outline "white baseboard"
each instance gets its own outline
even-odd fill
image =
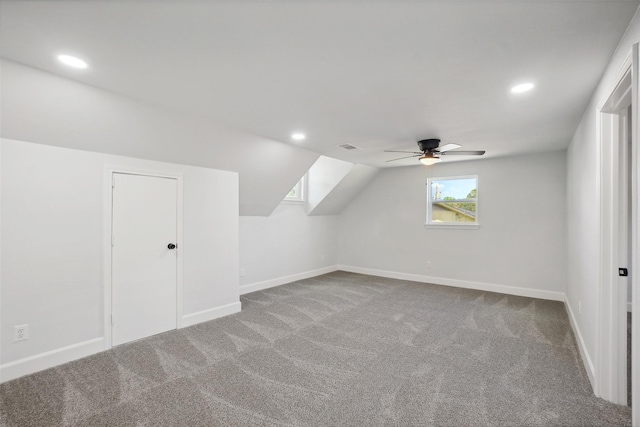
[[[578,343],[578,347],[589,379],[591,383],[592,389],[595,389],[595,370],[594,365],[590,357],[585,344],[584,340],[582,336],[572,309],[568,299],[565,295],[565,306],[569,315],[570,323],[574,333],[574,335],[577,339]]]
[[[564,302],[565,298],[565,294],[561,292],[550,291],[487,283],[444,278],[405,273],[396,272],[344,265],[338,265],[338,270],[383,277],[404,280],[470,289],[486,291],[551,300]]]
[[[22,376],[37,372],[85,357],[101,352],[105,350],[105,341],[103,337],[100,337],[54,350],[28,357],[15,361],[0,365],[0,383],[16,379]],[[223,306],[186,315],[182,317],[181,327],[185,327],[211,320],[241,311],[241,303],[237,302]]]
[[[212,320],[232,314],[237,313],[241,311],[241,303],[238,301],[230,304],[189,314],[183,316],[181,321],[180,328],[191,326],[200,323]]]
[[[20,377],[26,375],[40,371],[85,357],[104,351],[104,338],[100,337],[43,353],[28,357],[12,362],[0,365],[0,383],[12,380]]]
[[[396,279],[405,280],[471,289],[481,290],[528,297],[545,299],[564,302],[566,308],[569,316],[571,326],[578,342],[578,347],[590,381],[593,389],[594,384],[595,372],[593,363],[587,351],[585,343],[570,305],[565,293],[493,284],[442,278],[372,269],[352,266],[338,265],[338,270],[356,273]]]
[[[240,286],[240,293],[241,295],[262,290],[292,282],[309,278],[333,272],[338,270],[338,266],[335,265],[296,274],[277,278],[245,285]]]

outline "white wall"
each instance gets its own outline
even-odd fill
[[[6,60],[1,60],[2,72],[0,76],[0,129],[2,137],[16,140],[159,161],[183,164],[238,172],[240,177],[240,212],[244,215],[269,215],[319,156],[319,154],[286,144],[238,131],[214,122],[145,104],[130,98]]]
[[[577,323],[576,327],[584,342],[584,348],[590,361],[595,362],[597,335],[598,292],[600,273],[599,263],[600,201],[597,197],[599,193],[599,151],[596,124],[598,109],[614,88],[616,76],[630,52],[632,44],[640,42],[640,16],[636,13],[619,44],[598,85],[575,133],[567,152],[567,200],[569,221],[568,226],[568,276],[567,295],[568,303]],[[579,301],[581,306],[581,314],[578,309]]]
[[[337,216],[306,216],[304,204],[293,204],[281,203],[269,217],[260,217],[244,216],[240,217],[240,267],[244,269],[246,275],[240,278],[241,293],[246,293],[334,270],[337,263]]]
[[[565,152],[555,152],[535,155],[438,164],[432,167],[414,167],[392,168],[381,171],[370,185],[340,215],[340,264],[352,267],[415,275],[414,279],[446,284],[493,289],[560,300],[565,289],[566,259]],[[479,181],[478,202],[480,229],[435,229],[425,227],[426,181],[429,176],[476,175]]]
[[[105,200],[107,166],[113,166],[183,174],[184,185],[183,312],[185,320],[195,313],[210,310],[191,318],[190,322],[216,316],[216,309],[232,306],[239,310],[238,268],[238,177],[236,173],[68,149],[3,139],[1,143],[1,248],[1,360],[3,381],[20,362],[68,346],[74,346],[103,338],[104,294],[103,271],[104,217],[109,204]],[[13,326],[29,323],[29,340],[13,343]]]
[[[247,293],[336,270],[338,260],[338,214],[349,204],[353,197],[370,182],[378,171],[377,168],[361,165],[356,165],[329,157],[321,156],[311,168],[307,176],[307,201],[303,203],[282,202],[269,217],[240,216],[240,266],[244,276],[240,277],[241,293]]]

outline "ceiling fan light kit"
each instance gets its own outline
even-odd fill
[[[431,138],[418,141],[418,146],[421,152],[396,151],[394,150],[384,150],[388,152],[407,153],[412,155],[389,160],[386,161],[389,162],[407,158],[418,157],[421,164],[428,165],[432,165],[441,161],[440,156],[445,155],[482,155],[486,152],[484,150],[462,151],[451,151],[461,147],[461,145],[452,143],[446,144],[440,147],[440,139]]]
[[[428,166],[432,165],[441,161],[441,159],[429,153],[424,155],[419,158],[420,163],[421,163]]]

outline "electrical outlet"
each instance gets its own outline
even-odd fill
[[[581,302],[579,299],[578,304],[578,313],[581,314]]]
[[[24,340],[28,339],[28,324],[26,324],[22,325],[14,326],[14,341],[17,341]]]
[[[245,270],[244,268],[240,268],[240,277],[245,277],[246,273],[245,274]]]

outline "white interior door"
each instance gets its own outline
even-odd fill
[[[118,345],[176,328],[177,292],[177,248],[169,248],[177,243],[177,180],[170,178],[113,173],[112,225],[112,345]]]

